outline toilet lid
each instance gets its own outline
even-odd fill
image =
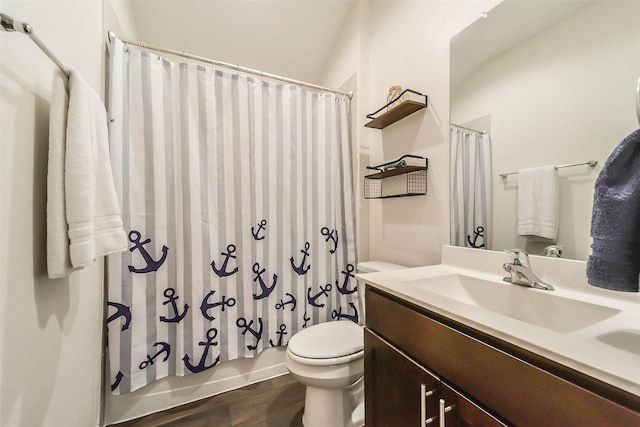
[[[311,326],[296,333],[290,340],[288,344],[288,348],[291,353],[304,358],[315,359],[326,359],[340,357],[356,353],[363,350],[364,344],[363,327],[349,320],[342,320],[340,321],[332,321]]]

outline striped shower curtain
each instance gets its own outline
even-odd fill
[[[114,394],[128,393],[164,376],[196,374],[227,360],[253,357],[266,348],[284,345],[300,329],[321,322],[344,319],[361,322],[356,279],[355,221],[349,145],[348,98],[333,94],[308,92],[300,87],[276,83],[206,65],[175,63],[150,53],[126,48],[120,40],[113,39],[110,51],[109,109],[115,120],[110,129],[112,161],[124,224],[129,240],[129,251],[108,257],[108,297],[107,318],[111,387]]]
[[[452,126],[451,131],[450,173],[451,197],[451,228],[450,244],[454,245],[475,248],[490,249],[492,192],[491,191],[491,154],[490,139],[488,134],[468,131]]]

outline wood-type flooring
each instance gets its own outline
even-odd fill
[[[233,427],[237,426],[256,427],[302,427],[302,417],[304,405],[305,387],[288,374],[282,376],[191,403],[165,411],[129,421],[112,425],[119,427],[157,427],[161,426],[182,427]]]

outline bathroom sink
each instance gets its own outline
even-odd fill
[[[481,279],[475,277],[457,274],[451,274],[406,282],[407,286],[416,287],[422,290],[440,295],[453,300],[534,325],[552,331],[564,333],[575,331],[604,320],[620,312],[618,309],[560,296],[552,291],[537,290],[506,283]],[[427,303],[429,298],[424,298]]]
[[[640,355],[640,330],[627,329],[625,330],[616,330],[598,336],[597,339],[602,342],[608,345],[635,355]]]

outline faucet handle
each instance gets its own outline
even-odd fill
[[[504,251],[512,256],[514,265],[523,265],[528,267],[530,266],[529,261],[529,254],[525,251],[521,249],[517,249],[506,250]],[[523,264],[521,259],[521,255],[524,255],[524,264]]]

